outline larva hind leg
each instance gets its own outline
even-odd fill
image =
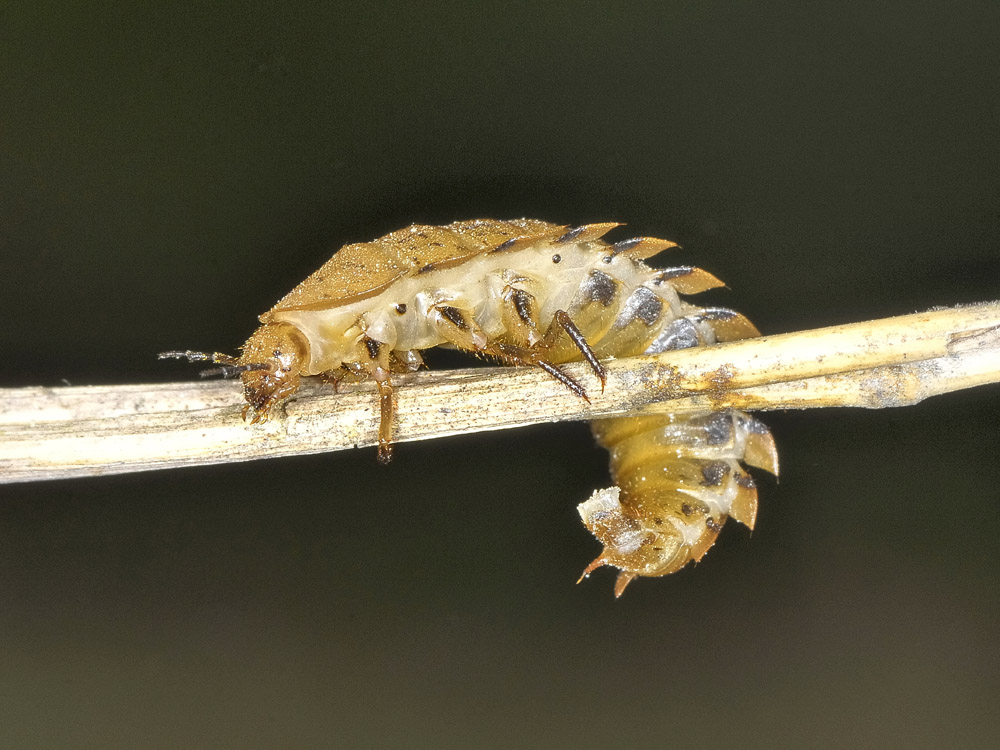
[[[490,341],[470,313],[452,304],[435,306],[432,310],[432,319],[439,334],[449,343],[459,349],[494,357],[509,365],[536,366],[544,370],[576,394],[590,402],[582,385],[563,371],[545,356],[549,346],[547,338],[539,336],[534,321],[533,297],[528,293],[514,289],[515,294],[505,295],[503,314],[508,321],[514,316],[522,325],[516,328],[508,325],[508,330],[515,341],[525,341],[525,344],[494,340]],[[582,336],[569,320],[570,325],[584,345],[587,345]],[[593,363],[600,367],[595,358]],[[603,367],[598,374],[603,375]]]
[[[536,347],[522,347],[501,342],[492,342],[483,349],[483,353],[496,358],[508,364],[515,365],[536,366],[542,369],[568,388],[574,393],[589,403],[589,399],[583,386],[573,378],[565,373],[555,364],[544,357],[543,352]]]
[[[548,354],[559,342],[564,332],[601,381],[602,393],[606,382],[606,372],[583,334],[566,311],[558,309],[543,336],[539,331],[537,307],[535,295],[510,283],[504,290],[501,300],[501,314],[507,338],[513,344],[531,352],[521,364],[536,364],[552,374],[550,369],[555,367]],[[565,382],[562,377],[556,376],[561,382]],[[579,391],[571,386],[575,393]]]
[[[560,332],[564,332],[578,349],[601,383],[602,393],[606,384],[606,372],[596,354],[587,341],[584,335],[572,320],[568,313],[562,310],[557,310],[554,315],[553,321],[538,347],[549,349],[559,337]]]

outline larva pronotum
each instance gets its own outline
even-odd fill
[[[601,359],[667,351],[760,335],[746,317],[725,308],[693,306],[678,297],[723,285],[702,269],[685,266],[654,270],[642,261],[676,244],[644,236],[609,244],[601,239],[616,223],[591,224],[571,229],[536,220],[511,221],[469,220],[442,226],[412,225],[371,242],[347,245],[268,311],[238,357],[194,352],[167,352],[159,356],[218,363],[213,373],[242,378],[246,402],[243,415],[259,422],[297,390],[302,376],[321,375],[334,381],[372,379],[378,387],[381,415],[378,456],[383,463],[391,459],[393,414],[392,375],[421,367],[421,350],[444,345],[492,357],[508,364],[539,366],[584,399],[584,387],[557,367],[560,363],[585,360],[604,383]],[[742,412],[724,411],[691,416],[675,415],[605,419],[591,423],[596,438],[610,453],[614,487],[597,491],[577,508],[585,524],[605,548],[580,577],[605,564],[619,568],[616,596],[637,576],[662,576],[700,559],[715,540],[727,516],[753,528],[758,494],[740,461],[777,473],[776,447],[765,425]]]

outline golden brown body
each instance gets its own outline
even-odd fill
[[[560,363],[586,359],[603,385],[602,358],[629,356],[758,335],[746,318],[726,309],[693,307],[678,296],[722,285],[714,276],[695,268],[652,269],[642,261],[675,243],[643,237],[609,244],[600,238],[617,224],[593,224],[572,229],[535,220],[510,221],[472,220],[441,227],[414,225],[371,242],[347,245],[260,318],[262,324],[244,346],[240,358],[186,352],[169,354],[220,362],[223,374],[242,376],[249,414],[257,422],[295,392],[302,376],[321,375],[336,381],[346,377],[374,380],[381,396],[380,460],[390,460],[393,414],[393,374],[418,368],[422,349],[444,345],[495,358],[505,363],[539,366],[585,399],[585,388],[557,368]],[[741,459],[776,471],[773,444],[765,428],[747,416],[725,413],[731,424],[723,451],[721,426],[668,417],[603,420],[594,424],[595,433],[612,454],[612,472],[621,491],[603,490],[580,508],[586,524],[605,545],[605,551],[587,570],[606,563],[622,569],[616,593],[636,575],[663,575],[704,554],[728,514],[752,527],[756,509],[756,490],[738,464]]]

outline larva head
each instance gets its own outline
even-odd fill
[[[244,418],[249,414],[254,422],[266,420],[271,409],[294,393],[299,388],[301,372],[308,359],[308,344],[295,327],[284,323],[270,323],[261,326],[243,346],[239,364],[249,368],[241,374],[247,406],[244,411]]]

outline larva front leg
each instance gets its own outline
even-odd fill
[[[355,365],[376,383],[379,399],[378,461],[383,464],[387,464],[391,461],[393,452],[392,441],[395,412],[395,408],[391,376],[392,352],[386,344],[364,334],[359,343],[359,355]]]
[[[395,414],[395,407],[393,393],[393,386],[386,372],[384,379],[375,379],[379,395],[380,411],[380,418],[378,438],[377,460],[384,465],[391,461],[393,453],[392,439]]]
[[[395,389],[390,376],[395,373],[408,373],[418,371],[424,364],[419,352],[408,350],[390,352],[385,344],[365,335],[359,341],[359,352],[354,361],[343,363],[340,369],[322,373],[321,378],[336,390],[342,381],[347,380],[354,382],[371,380],[375,382],[378,395],[379,413],[378,446],[377,459],[382,464],[390,464],[393,454],[393,431],[395,419]]]

